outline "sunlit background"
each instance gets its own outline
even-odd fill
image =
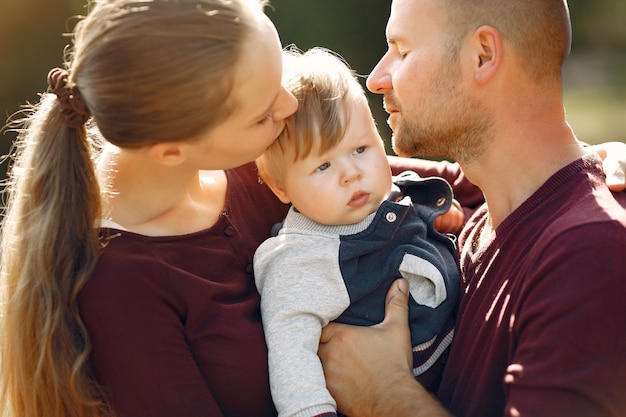
[[[565,68],[565,104],[569,121],[580,139],[590,143],[612,140],[626,142],[626,0],[570,0],[570,6],[574,32],[572,54]],[[0,103],[3,118],[0,125],[24,103],[37,101],[37,93],[46,89],[46,73],[53,67],[61,65],[63,49],[70,39],[61,35],[71,29],[76,20],[69,17],[86,13],[85,0],[0,0]],[[391,0],[274,0],[267,13],[277,26],[284,45],[294,43],[302,49],[318,46],[328,47],[341,54],[358,73],[365,75],[371,70],[386,48],[384,30]],[[372,95],[371,102],[382,136],[388,140],[390,133],[386,125],[380,97]],[[0,137],[0,154],[6,154],[14,137],[12,132],[6,130]],[[6,161],[0,165],[0,177],[4,175]]]

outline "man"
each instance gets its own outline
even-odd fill
[[[388,51],[368,78],[368,89],[384,95],[384,102],[394,134],[394,148],[400,156],[426,155],[451,157],[459,162],[468,178],[482,189],[487,202],[468,223],[459,240],[462,287],[456,334],[436,399],[411,378],[406,325],[407,283],[400,281],[390,289],[386,320],[376,328],[357,328],[333,324],[323,332],[320,349],[329,388],[343,413],[358,416],[449,416],[447,409],[457,416],[625,416],[626,408],[626,212],[616,201],[616,196],[624,206],[624,193],[612,195],[606,185],[600,160],[585,151],[566,122],[562,99],[561,67],[569,52],[571,33],[567,4],[562,0],[393,0],[387,29]]]

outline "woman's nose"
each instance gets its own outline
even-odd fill
[[[276,122],[281,121],[285,119],[290,116],[297,110],[298,104],[297,100],[292,93],[283,86],[276,101],[275,108],[273,112],[272,111],[274,121]]]

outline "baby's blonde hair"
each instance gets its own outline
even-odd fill
[[[367,100],[363,89],[355,73],[340,56],[325,48],[313,48],[304,53],[293,46],[283,51],[284,69],[283,84],[298,99],[298,110],[286,120],[286,127],[275,142],[256,160],[260,179],[283,186],[286,165],[305,158],[312,153],[321,154],[334,147],[343,137],[348,127],[350,110],[355,100]]]

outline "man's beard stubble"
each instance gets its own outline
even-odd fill
[[[410,157],[415,156],[452,159],[466,166],[472,164],[483,155],[490,140],[493,135],[490,115],[481,103],[467,96],[453,85],[459,76],[455,62],[444,62],[437,78],[430,89],[423,96],[427,98],[421,103],[422,112],[408,114],[402,111],[392,136],[393,149],[400,156]],[[385,96],[385,103],[402,110],[394,96],[390,94]]]

